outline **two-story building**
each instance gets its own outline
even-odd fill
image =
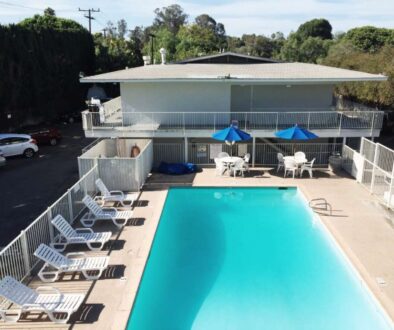
[[[228,126],[233,122],[237,122],[239,127],[252,135],[253,139],[243,150],[252,153],[253,164],[269,164],[274,162],[276,152],[280,150],[286,152],[289,142],[276,140],[274,132],[297,124],[315,133],[320,138],[312,142],[316,145],[325,145],[326,158],[335,149],[335,145],[345,143],[347,138],[375,137],[379,136],[384,114],[380,110],[356,106],[344,108],[334,96],[334,85],[346,82],[361,83],[371,81],[383,81],[387,79],[384,75],[367,73],[319,65],[303,63],[284,63],[262,58],[231,53],[225,53],[183,61],[173,64],[148,65],[82,78],[82,83],[120,83],[120,97],[105,104],[102,114],[85,111],[83,115],[83,126],[87,137],[105,138],[150,138],[154,140],[155,149],[155,161],[191,161],[202,164],[212,163],[214,155],[209,150],[214,143],[217,152],[218,142],[210,139],[212,133]],[[271,152],[271,157],[263,157],[262,153]],[[334,145],[334,149],[327,149],[327,145]]]

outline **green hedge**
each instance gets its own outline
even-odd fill
[[[82,109],[87,86],[79,83],[79,72],[92,73],[94,69],[94,46],[92,36],[85,30],[73,29],[69,30],[51,29],[32,30],[31,28],[16,25],[0,26],[0,128],[17,127],[31,120],[48,119],[53,118],[61,114]],[[7,120],[7,114],[12,114],[12,120]]]

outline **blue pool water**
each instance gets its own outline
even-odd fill
[[[320,224],[314,220],[302,197],[294,187],[284,190],[273,188],[174,188],[169,191],[149,258],[128,325],[127,330],[250,329],[288,330],[293,329],[308,330],[391,329],[382,313]]]

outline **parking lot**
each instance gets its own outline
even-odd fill
[[[78,167],[77,158],[81,153],[81,149],[92,141],[91,139],[85,139],[81,123],[59,126],[58,127],[64,137],[57,146],[41,146],[38,154],[33,159],[28,159],[21,157],[8,158],[5,166],[0,168],[0,246],[4,246],[9,242],[27,226],[49,206],[59,198],[72,184],[78,180]]]

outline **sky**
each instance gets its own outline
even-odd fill
[[[152,23],[154,16],[153,9],[176,3],[182,6],[185,11],[189,16],[189,23],[200,14],[206,13],[213,17],[216,21],[224,24],[228,35],[239,36],[245,33],[263,34],[268,36],[275,32],[280,31],[286,35],[304,22],[314,18],[327,18],[333,27],[334,32],[345,31],[351,28],[366,25],[372,25],[380,27],[394,28],[394,0],[272,0],[268,1],[264,0],[186,0],[180,1],[168,0],[97,0],[93,1],[81,0],[0,0],[0,24],[14,23],[38,13],[42,13],[44,8],[49,7],[55,9],[57,16],[69,18],[77,21],[87,27],[89,22],[78,9],[99,8],[100,12],[94,14],[95,20],[92,24],[92,30],[96,32],[102,30],[109,20],[115,22],[122,18],[126,20],[130,29],[136,26],[146,26]]]

